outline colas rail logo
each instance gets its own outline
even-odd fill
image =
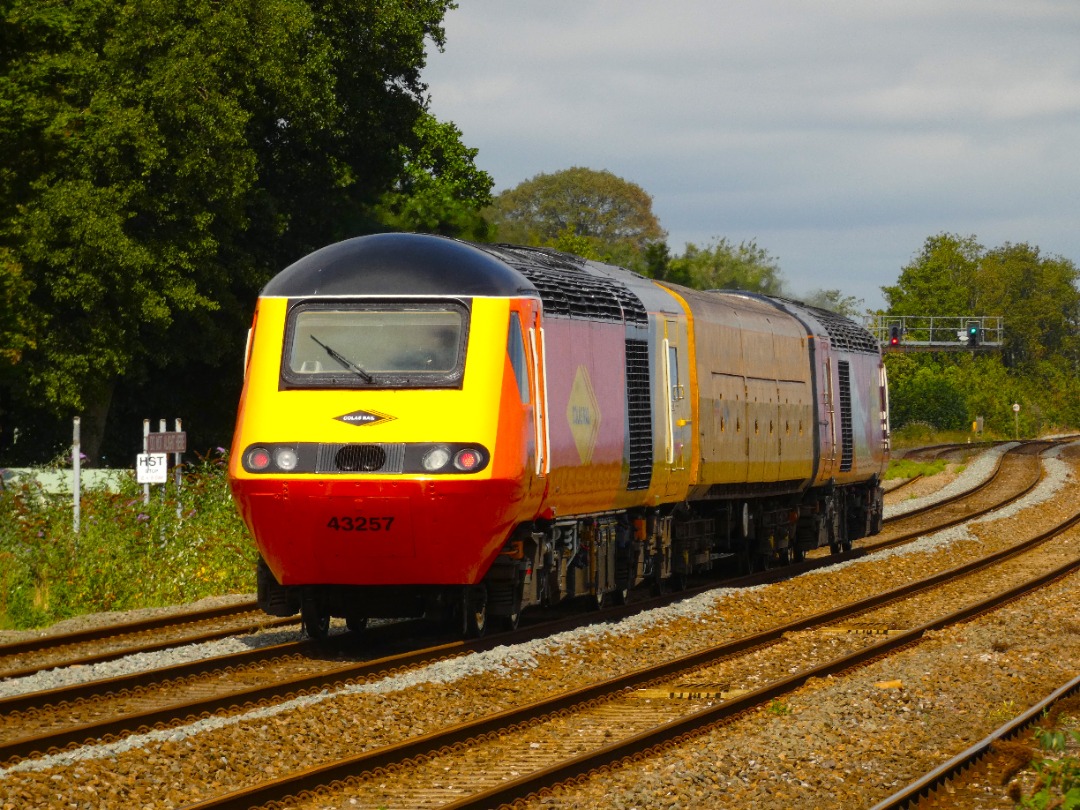
[[[341,415],[333,418],[346,423],[357,426],[361,426],[370,425],[393,420],[397,417],[392,416],[375,411],[358,410],[353,412]]]
[[[577,370],[567,406],[566,417],[582,464],[590,463],[597,443],[601,417],[600,411],[587,370],[583,364]]]

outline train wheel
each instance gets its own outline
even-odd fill
[[[368,622],[367,616],[355,615],[346,615],[346,625],[349,631],[355,633],[359,633],[366,629]]]
[[[619,606],[626,605],[629,599],[629,587],[619,587],[612,594],[614,604]]]
[[[594,610],[603,610],[607,603],[607,592],[598,590],[592,597],[591,606]]]
[[[315,596],[305,595],[301,603],[301,619],[303,630],[309,638],[318,641],[326,640],[329,634],[330,618],[329,610],[323,607]]]
[[[487,627],[487,598],[486,587],[482,586],[468,586],[463,589],[462,601],[463,625],[464,635],[468,638],[480,638],[485,634]]]
[[[520,583],[512,589],[511,604],[510,613],[500,618],[500,623],[503,629],[513,631],[517,629],[520,621],[524,591],[524,584]]]

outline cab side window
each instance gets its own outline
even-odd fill
[[[511,365],[514,373],[521,402],[526,405],[530,403],[529,382],[526,359],[524,339],[517,312],[511,312],[509,324],[507,350]]]

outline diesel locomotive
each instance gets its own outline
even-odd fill
[[[729,565],[747,569],[801,559],[809,549],[847,550],[855,539],[880,531],[883,507],[881,480],[889,455],[887,381],[879,344],[868,331],[840,315],[788,300],[741,292],[692,290],[549,249],[470,243],[426,234],[381,234],[350,239],[318,250],[279,272],[260,293],[248,342],[243,390],[230,460],[230,484],[238,508],[258,547],[258,600],[263,611],[280,617],[300,613],[307,633],[322,638],[334,616],[356,629],[373,617],[442,616],[473,637],[493,623],[513,627],[526,607],[581,597],[595,605],[624,600],[636,585],[682,587],[689,576]]]

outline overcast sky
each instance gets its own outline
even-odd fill
[[[943,232],[977,236],[986,247],[1024,241],[1080,264],[1080,2],[1074,0],[462,0],[446,17],[446,51],[431,52],[425,74],[436,118],[456,122],[467,145],[480,149],[476,163],[494,177],[496,193],[537,175],[577,166],[607,170],[646,189],[674,254],[682,253],[688,241],[703,246],[716,239],[753,240],[777,258],[790,293],[836,288],[874,308],[885,305],[880,286],[892,284],[929,236]]]

